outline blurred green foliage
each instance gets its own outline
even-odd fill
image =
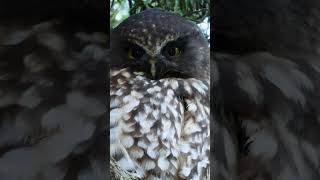
[[[148,8],[160,8],[177,14],[188,19],[193,21],[197,23],[203,22],[204,18],[210,17],[210,12],[209,8],[210,0],[110,0],[110,18],[111,26],[114,27],[122,21],[129,16],[133,14],[139,13],[139,12]]]

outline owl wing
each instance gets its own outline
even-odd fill
[[[219,133],[214,137],[217,142],[223,144],[221,148],[217,145],[212,147],[219,147],[214,156],[217,163],[217,169],[216,176],[222,179],[275,179],[284,180],[295,179],[300,180],[305,179],[314,180],[320,178],[319,164],[320,160],[320,141],[319,100],[320,77],[318,56],[311,57],[304,55],[291,57],[271,54],[270,52],[256,52],[244,54],[231,54],[215,52],[213,56],[212,71],[216,72],[216,78],[212,88],[212,99],[217,99],[218,103],[213,105],[213,109],[218,115],[216,120],[219,127]]]
[[[0,179],[13,180],[26,180],[51,179],[60,180],[87,179],[106,179],[105,164],[107,146],[104,140],[107,133],[105,120],[106,106],[103,100],[106,96],[105,92],[107,79],[107,64],[102,59],[106,43],[104,34],[72,26],[67,22],[58,19],[38,21],[33,21],[27,18],[22,21],[13,21],[9,23],[1,20],[0,27],[0,134]]]
[[[209,137],[210,133],[209,128],[209,92],[208,82],[204,80],[190,79],[185,80],[176,78],[156,80],[150,80],[140,73],[133,72],[128,69],[111,70],[110,87],[110,156],[116,160],[119,166],[140,178],[151,179],[172,179],[176,178],[191,179],[200,179],[208,175],[209,171]]]

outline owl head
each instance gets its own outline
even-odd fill
[[[192,22],[171,13],[156,9],[148,9],[138,14],[131,16],[119,25],[111,32],[110,57],[112,67],[127,68],[131,68],[134,70],[143,72],[151,79],[157,79],[174,77],[179,78],[203,78],[209,76],[209,47],[206,39],[197,25]]]

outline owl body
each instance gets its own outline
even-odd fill
[[[168,79],[154,80],[147,79],[143,74],[122,69],[117,71],[111,71],[110,92],[110,155],[115,158],[119,165],[128,171],[132,171],[137,177],[145,179],[201,179],[208,176],[209,168],[209,150],[210,152],[209,139],[210,134],[209,119],[210,111],[209,107],[208,80],[186,79],[172,78]]]
[[[209,121],[209,47],[207,42],[200,30],[195,24],[171,13],[156,9],[148,9],[138,14],[131,16],[112,31],[109,56],[111,66],[110,89],[110,154],[120,167],[132,173],[137,177],[144,179],[203,179],[209,177],[209,153],[210,147],[209,138],[210,134]]]

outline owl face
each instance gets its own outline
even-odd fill
[[[191,77],[200,78],[209,76],[209,49],[207,40],[204,37],[197,25],[183,18],[170,13],[155,9],[148,9],[136,15],[131,16],[112,31],[110,49],[111,65],[114,67],[125,68],[129,67],[137,71],[144,71],[148,78],[157,79],[173,77],[182,78],[189,78]]]

